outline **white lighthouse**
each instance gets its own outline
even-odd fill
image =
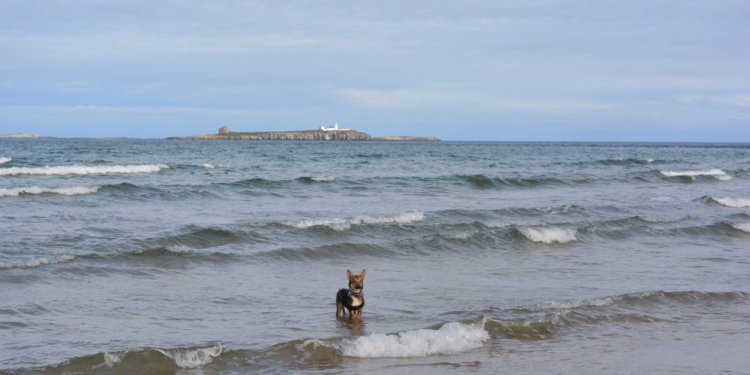
[[[340,128],[338,122],[335,122],[333,126],[330,127],[322,126],[320,128],[321,131],[347,131],[352,129],[344,128]]]

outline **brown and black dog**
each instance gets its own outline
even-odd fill
[[[363,291],[363,285],[366,271],[363,269],[359,275],[352,274],[351,270],[347,270],[347,277],[349,281],[349,285],[348,289],[340,289],[336,296],[336,315],[337,319],[341,317],[345,316],[345,309],[349,311],[349,319],[361,319],[362,315],[362,308],[364,307],[365,303]]]

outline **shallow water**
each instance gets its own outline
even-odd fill
[[[745,353],[750,344],[750,145],[640,144],[291,142],[41,139],[0,141],[0,372],[11,373],[366,373],[745,373],[750,365]],[[364,322],[357,324],[334,319],[335,292],[346,285],[346,268],[356,272],[366,267]]]

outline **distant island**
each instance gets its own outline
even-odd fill
[[[220,127],[217,134],[194,136],[172,137],[166,139],[187,140],[281,140],[304,141],[441,141],[436,137],[393,136],[378,137],[374,137],[367,133],[345,128],[340,128],[337,122],[333,127],[320,126],[320,129],[312,130],[290,131],[245,132],[230,132],[228,126]]]

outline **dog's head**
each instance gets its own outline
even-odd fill
[[[347,277],[349,281],[349,287],[353,292],[358,293],[362,290],[365,277],[365,268],[358,275],[354,274],[349,270],[347,270]]]

